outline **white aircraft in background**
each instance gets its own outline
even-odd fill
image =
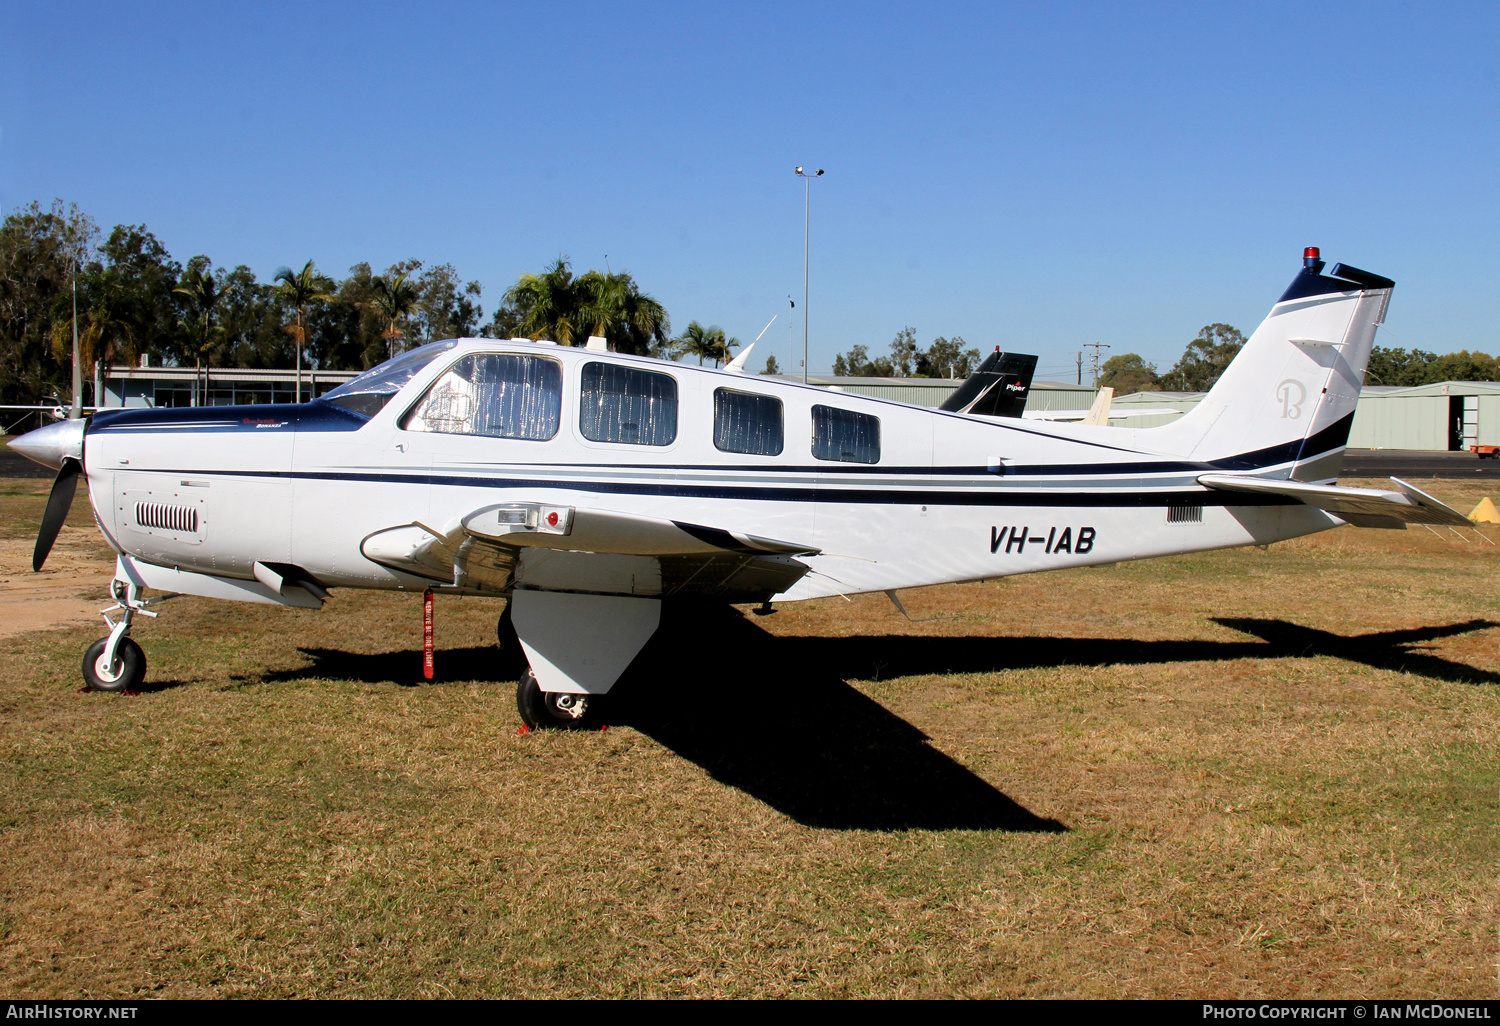
[[[463,339],[430,343],[387,362],[315,401],[296,405],[109,410],[28,433],[10,445],[58,471],[36,547],[38,569],[63,523],[79,474],[86,474],[97,523],[118,556],[112,592],[122,615],[84,657],[84,680],[95,690],[127,690],[144,680],[145,656],[130,634],[146,589],[316,609],[339,587],[506,596],[506,615],[530,666],[518,689],[518,707],[528,725],[584,727],[598,722],[600,702],[657,628],[664,600],[758,603],[900,589],[1276,541],[1342,525],[1470,524],[1461,514],[1399,480],[1392,491],[1334,486],[1377,325],[1381,324],[1394,282],[1348,266],[1325,267],[1311,247],[1301,271],[1204,400],[1178,422],[1150,428],[1039,422],[947,412],[760,377],[528,340]]]

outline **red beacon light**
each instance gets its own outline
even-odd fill
[[[1309,246],[1304,248],[1304,267],[1316,270],[1320,269],[1322,264],[1319,247],[1313,246]]]

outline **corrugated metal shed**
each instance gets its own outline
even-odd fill
[[[820,376],[809,376],[808,383],[857,394],[929,407],[939,407],[961,382],[951,379]]]
[[[1113,411],[1129,411],[1137,415],[1112,420],[1111,425],[1135,428],[1150,428],[1175,421],[1195,407],[1208,394],[1204,392],[1138,392],[1114,399],[1111,407]],[[1144,413],[1151,410],[1160,410],[1161,414],[1151,415]]]
[[[936,408],[941,405],[962,382],[952,379],[817,376],[809,376],[808,383],[853,393]],[[1061,382],[1033,381],[1025,410],[1088,410],[1092,404],[1096,392],[1093,387]],[[784,380],[799,380],[789,377]]]
[[[1447,382],[1413,387],[1367,386],[1362,390],[1348,444],[1354,448],[1388,448],[1442,451],[1477,444],[1500,445],[1500,382]],[[811,383],[871,396],[936,407],[957,388],[960,382],[944,379],[824,377],[809,378]],[[1113,426],[1148,428],[1172,422],[1193,409],[1206,396],[1206,392],[1142,392],[1114,398],[1111,408],[1117,411],[1162,411],[1112,420]],[[1095,388],[1070,383],[1035,381],[1028,398],[1027,411],[1087,410],[1094,400]]]
[[[1367,389],[1362,391],[1356,410],[1348,444],[1354,448],[1379,448],[1445,450],[1449,449],[1449,428],[1450,398],[1442,395],[1408,395],[1406,389],[1386,390],[1374,393]]]

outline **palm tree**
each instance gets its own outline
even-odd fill
[[[300,271],[294,272],[288,267],[280,267],[273,278],[278,284],[272,288],[282,299],[296,310],[296,325],[285,328],[296,338],[296,402],[301,403],[302,354],[306,339],[305,320],[305,309],[310,303],[331,301],[336,298],[332,291],[335,287],[333,281],[315,270],[313,261],[309,260]]]
[[[371,304],[388,323],[381,335],[388,340],[388,358],[395,355],[395,340],[404,333],[397,324],[418,307],[419,294],[415,285],[407,282],[408,271],[391,278],[386,276],[376,277],[371,283],[376,296]]]
[[[579,322],[579,298],[566,257],[560,257],[552,268],[540,275],[523,275],[505,295],[504,301],[523,311],[519,331],[533,339],[547,338],[562,345],[573,345]]]
[[[214,308],[230,289],[230,284],[221,277],[217,280],[209,270],[210,264],[201,266],[191,265],[181,278],[181,284],[172,291],[187,297],[189,306],[193,308],[190,313],[196,323],[190,325],[190,332],[197,335],[195,364],[203,364],[203,380],[200,395],[206,396],[208,390],[210,362],[209,356],[212,339],[212,313]]]
[[[669,343],[670,321],[664,307],[652,297],[639,291],[632,277],[626,272],[602,274],[597,271],[589,271],[573,282],[578,298],[578,311],[581,322],[588,327],[591,334],[609,339],[615,352],[644,355]]]
[[[670,345],[670,323],[666,310],[651,296],[641,292],[629,273],[603,273],[593,269],[574,279],[567,258],[562,256],[542,275],[523,275],[505,295],[503,302],[520,313],[518,331],[533,339],[546,338],[564,345],[575,345],[588,335],[607,338],[614,352],[646,355]]]
[[[692,321],[684,333],[672,342],[678,355],[696,355],[701,367],[704,357],[713,359],[717,367],[721,361],[730,360],[730,349],[740,344],[737,339],[726,339],[723,329],[715,325],[706,328],[696,321]]]

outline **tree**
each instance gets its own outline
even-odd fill
[[[1368,364],[1365,379],[1366,384],[1389,386],[1414,386],[1428,382],[1428,369],[1438,358],[1435,354],[1416,349],[1409,352],[1403,348],[1388,348],[1374,345]]]
[[[290,362],[286,357],[285,334],[277,293],[270,286],[259,283],[249,267],[240,264],[225,275],[226,292],[217,307],[219,328],[222,336],[222,354],[219,360],[221,366],[264,368],[282,366]]]
[[[1196,338],[1189,343],[1181,359],[1161,379],[1163,386],[1182,391],[1208,391],[1245,343],[1245,337],[1235,328],[1222,322],[1203,326]]]
[[[80,277],[78,332],[80,366],[106,364],[122,354],[133,364],[139,351],[139,329],[133,320],[132,301],[116,269],[95,267]],[[72,340],[71,295],[59,295],[51,332],[53,353],[60,364],[65,365],[71,361]]]
[[[767,359],[765,369],[760,373],[763,375],[780,375],[780,370],[774,354],[770,354]]]
[[[483,289],[477,281],[463,282],[452,264],[442,264],[426,269],[415,282],[417,297],[415,310],[419,323],[423,342],[459,337],[471,337],[478,334],[482,308],[477,304]]]
[[[670,320],[664,307],[648,294],[641,292],[631,275],[625,272],[607,273],[591,270],[574,279],[567,258],[562,256],[542,275],[523,275],[507,293],[485,333],[492,337],[508,337],[516,333],[535,339],[546,338],[564,345],[577,345],[590,335],[606,338],[612,351],[666,357],[670,356]]]
[[[892,376],[901,377],[908,377],[912,375],[914,362],[917,356],[916,331],[910,326],[905,326],[890,343]]]
[[[192,333],[181,317],[181,304],[175,292],[183,269],[173,260],[163,244],[143,225],[117,225],[98,248],[107,266],[114,273],[125,315],[135,327],[139,349],[165,364],[184,364],[193,348]]]
[[[279,268],[273,279],[278,283],[274,288],[283,302],[292,307],[296,313],[296,325],[286,327],[296,340],[296,402],[302,402],[301,384],[302,352],[306,339],[305,310],[311,304],[331,301],[337,297],[331,293],[335,285],[330,279],[316,271],[313,260],[308,260],[300,271],[294,273],[288,266]]]
[[[640,292],[631,275],[625,272],[602,274],[594,269],[577,278],[575,285],[579,291],[578,306],[581,323],[593,336],[606,337],[613,351],[645,356],[658,352],[669,343],[670,322],[665,308],[651,296]]]
[[[34,202],[7,215],[0,227],[0,402],[19,405],[33,405],[52,391],[62,392],[68,384],[68,363],[56,360],[50,340],[60,295],[71,293],[74,260],[86,264],[99,233],[96,223],[76,207],[56,199],[47,210]]]
[[[1101,370],[1099,384],[1113,389],[1118,396],[1139,392],[1160,389],[1160,381],[1154,364],[1146,364],[1138,354],[1128,353],[1108,358]]]
[[[230,290],[223,271],[216,277],[213,272],[211,263],[205,255],[191,259],[174,292],[185,297],[194,337],[195,367],[200,360],[204,366],[203,382],[200,395],[206,397],[212,360],[210,350],[214,343],[213,310]]]
[[[833,375],[838,376],[888,377],[893,376],[893,369],[890,359],[882,357],[871,360],[868,354],[868,348],[863,345],[854,345],[847,355],[841,354],[836,356],[833,367]]]
[[[673,341],[674,350],[681,356],[697,356],[700,367],[705,357],[713,359],[717,367],[721,361],[730,360],[730,349],[739,345],[738,339],[726,339],[724,330],[716,325],[705,327],[696,321],[691,321],[683,334]]]
[[[951,339],[937,337],[926,352],[917,354],[915,376],[935,378],[967,378],[980,361],[980,355],[977,349],[964,349],[965,342],[959,335]]]
[[[385,322],[381,337],[387,341],[387,359],[396,356],[396,342],[404,333],[400,326],[407,316],[418,308],[420,296],[416,285],[407,281],[408,273],[390,274],[373,279],[371,304]]]
[[[524,274],[506,293],[503,301],[514,306],[521,315],[516,330],[526,337],[534,339],[546,339],[565,345],[573,345],[580,317],[577,291],[573,287],[573,277],[567,258],[561,256],[551,268],[539,275]]]
[[[1464,350],[1438,357],[1427,367],[1427,383],[1446,381],[1495,381],[1500,368],[1494,358],[1483,352]]]

